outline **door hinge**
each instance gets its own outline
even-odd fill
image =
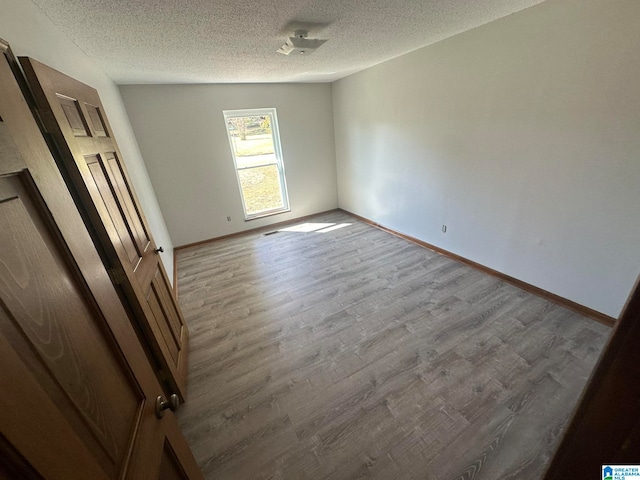
[[[127,277],[122,267],[113,267],[107,269],[107,271],[111,280],[114,285],[119,285],[124,283],[127,281]]]

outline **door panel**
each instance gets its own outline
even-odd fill
[[[202,479],[201,474],[171,411],[158,420],[155,411],[155,403],[162,390],[84,223],[30,111],[16,79],[19,71],[7,45],[0,40],[0,153],[0,381],[0,474],[19,472],[28,478],[65,479],[156,479],[174,472],[162,459],[168,444],[174,454],[175,466],[185,479]]]
[[[170,444],[166,443],[164,448],[161,463],[161,472],[159,480],[183,480],[187,478],[182,470],[174,452]]]
[[[77,193],[83,210],[108,258],[109,267],[121,268],[124,274],[119,283],[134,315],[139,335],[144,338],[154,362],[161,367],[158,377],[167,381],[169,393],[176,392],[184,401],[186,394],[188,331],[183,317],[173,293],[149,229],[125,168],[98,95],[94,89],[29,58],[20,58],[37,103],[38,111],[44,127],[52,136],[57,146],[70,188]]]
[[[107,219],[103,214],[102,222],[111,222],[110,228],[118,235],[115,241],[119,241],[133,271],[136,271],[141,261],[144,250],[139,249],[124,219],[108,178],[104,165],[101,161],[100,155],[84,155],[85,161],[91,175],[90,177],[85,176],[85,182],[95,204],[102,204],[109,215]]]
[[[85,122],[78,102],[74,99],[61,95],[56,95],[69,126],[74,136],[79,137],[89,137],[89,132],[88,127]]]
[[[103,470],[111,479],[123,472],[132,447],[133,434],[138,428],[145,399],[122,358],[116,356],[113,340],[105,336],[100,313],[83,294],[79,279],[71,271],[52,232],[47,227],[46,213],[38,209],[36,200],[29,195],[25,185],[25,173],[0,178],[0,266],[0,331],[40,386],[44,386],[47,394]]]
[[[100,111],[99,107],[86,103],[85,104],[85,108],[87,112],[95,137],[108,137],[108,132],[104,120]]]
[[[178,345],[184,343],[184,337],[186,334],[186,330],[181,322],[180,313],[175,302],[173,300],[173,296],[169,293],[171,288],[167,276],[161,269],[157,269],[154,276],[152,283],[157,294],[159,302],[162,306],[163,310],[163,317],[168,320],[168,324],[175,340]]]
[[[168,350],[175,365],[180,365],[182,361],[180,357],[183,353],[180,348],[185,331],[180,322],[179,315],[175,307],[175,303],[168,296],[168,284],[166,278],[158,268],[151,283],[151,287],[148,292],[147,301],[151,308]]]
[[[105,167],[109,180],[110,185],[116,195],[124,217],[138,248],[141,253],[147,250],[151,242],[142,222],[133,200],[131,188],[127,183],[122,170],[121,164],[118,160],[115,152],[106,152]]]

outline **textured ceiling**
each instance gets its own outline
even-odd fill
[[[91,58],[118,84],[147,83],[320,82],[333,81],[376,64],[542,2],[542,0],[224,0],[32,0],[71,40]],[[310,56],[285,56],[275,52],[293,32],[299,27],[307,27],[310,38],[328,39],[327,43]]]

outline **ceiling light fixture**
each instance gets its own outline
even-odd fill
[[[277,52],[286,55],[294,53],[301,55],[308,55],[312,53],[328,40],[312,39],[308,39],[308,32],[305,30],[296,30],[293,37],[288,38],[284,45],[277,50]]]

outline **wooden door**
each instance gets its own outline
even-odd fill
[[[23,96],[15,76],[17,65],[5,43],[0,41],[0,173],[0,409],[0,474],[17,478],[74,479],[155,479],[173,476],[184,479],[196,479],[202,476],[171,411],[159,419],[156,415],[156,399],[163,393],[100,257]]]
[[[57,147],[60,165],[72,190],[77,192],[79,207],[84,210],[86,221],[92,224],[97,241],[101,243],[110,264],[114,282],[119,284],[130,305],[139,332],[149,346],[149,352],[159,367],[159,377],[167,383],[171,392],[176,392],[184,401],[186,394],[188,331],[145,219],[128,176],[99,97],[96,90],[80,82],[29,58],[20,58],[29,84],[34,94],[38,112],[45,130],[50,133]]]

